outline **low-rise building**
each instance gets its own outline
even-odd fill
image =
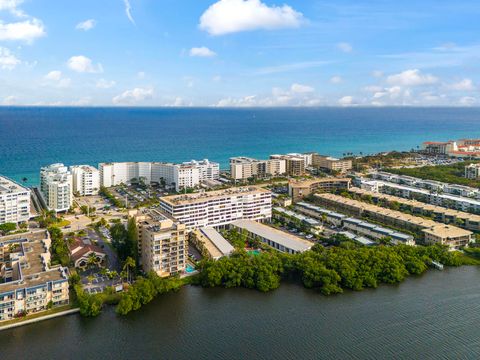
[[[196,229],[189,233],[189,242],[194,245],[200,252],[202,256],[210,259],[217,260],[222,257],[228,256],[234,252],[234,248],[216,229],[212,228],[200,228]]]
[[[279,251],[292,254],[299,253],[309,250],[313,245],[313,243],[288,233],[279,230],[267,225],[251,220],[237,220],[230,224],[230,228],[236,228],[243,232],[245,231],[249,240],[258,240],[266,244]]]
[[[47,230],[33,232],[0,237],[0,322],[13,319],[18,316],[44,311],[50,308],[69,304],[69,289],[67,269],[60,266],[50,267],[50,251],[51,241]]]
[[[428,229],[429,238],[438,232],[438,236],[445,240],[445,244],[450,246],[453,249],[458,249],[457,242],[464,242],[465,237],[469,239],[469,242],[473,241],[473,232],[450,225],[446,225],[435,221],[411,215],[355,200],[346,198],[335,194],[324,193],[314,195],[314,200],[321,205],[346,213],[356,216],[365,218],[397,228],[406,229],[422,235],[423,241],[427,243],[425,230]]]
[[[352,160],[340,159],[328,156],[321,155],[317,154],[313,154],[312,163],[313,167],[324,169],[331,171],[337,172],[344,173],[352,169]]]
[[[85,268],[91,265],[101,266],[105,266],[106,259],[106,255],[102,248],[93,244],[89,239],[84,239],[76,237],[68,245],[70,257],[73,263],[76,268]]]
[[[273,218],[276,218],[288,222],[293,226],[300,224],[307,227],[314,233],[318,233],[323,230],[323,226],[321,222],[316,219],[309,217],[281,207],[275,207],[272,214]]]
[[[40,173],[40,190],[43,198],[49,209],[58,212],[68,211],[72,204],[73,198],[73,181],[71,172],[69,171],[67,167],[60,163],[56,163],[45,167],[42,167]]]
[[[330,192],[338,190],[348,190],[351,183],[351,179],[347,178],[339,178],[327,177],[325,178],[318,178],[306,180],[292,180],[289,182],[288,189],[289,194],[292,198],[294,203],[302,199],[307,196],[316,192]]]
[[[98,195],[100,187],[100,174],[99,170],[92,166],[88,165],[78,165],[76,166],[71,166],[70,171],[72,174],[72,185],[73,193],[82,196]]]
[[[6,223],[14,223],[16,224],[28,221],[30,217],[30,190],[20,185],[7,177],[0,176],[0,225]]]
[[[477,180],[475,179],[480,179],[480,163],[473,163],[466,166],[465,167],[465,177],[468,179],[472,179]]]
[[[248,187],[239,187],[207,192],[185,194],[168,196],[160,198],[160,207],[168,214],[187,226],[188,230],[201,227],[223,226],[239,219],[264,220],[270,220],[271,216],[272,198],[271,192],[259,187],[250,186]]]
[[[174,275],[185,270],[188,251],[188,244],[185,225],[173,220],[157,209],[142,209],[135,213],[131,212],[130,215],[134,217],[138,228],[138,237],[141,259],[141,265],[146,273],[153,271],[159,276],[164,277]]]
[[[426,190],[411,188],[394,184],[395,187],[383,187],[383,183],[380,182],[379,189],[387,192],[376,192],[355,187],[350,187],[349,191],[354,194],[371,199],[374,203],[395,204],[402,210],[423,216],[431,217],[436,221],[447,224],[452,224],[473,231],[480,231],[480,215],[469,213],[416,200],[421,199],[427,201],[432,194]]]

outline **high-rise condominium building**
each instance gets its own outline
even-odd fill
[[[82,196],[97,195],[99,191],[100,187],[100,175],[99,170],[92,166],[88,165],[79,165],[70,167],[70,170],[72,174],[73,182],[73,193]]]
[[[235,180],[244,180],[255,177],[256,178],[261,178],[284,175],[286,171],[286,161],[283,159],[277,159],[261,160],[245,157],[235,157],[230,159],[230,170],[231,178]]]
[[[0,176],[0,224],[9,223],[21,223],[29,220],[30,216],[30,190],[5,177]]]
[[[73,198],[72,174],[69,172],[67,167],[60,163],[57,163],[41,168],[40,175],[41,193],[49,209],[59,212],[66,211],[71,207]]]
[[[176,274],[184,270],[186,265],[187,253],[188,245],[186,237],[185,225],[174,221],[163,214],[157,209],[143,209],[133,215],[136,221],[138,227],[139,241],[139,246],[141,257],[141,263],[145,272],[153,271],[160,276],[168,276]]]
[[[253,187],[240,187],[208,192],[167,196],[160,199],[160,207],[168,214],[172,216],[177,220],[186,225],[188,230],[201,227],[218,226],[222,226],[239,219],[264,220],[270,220],[271,216],[271,202],[272,196],[270,191],[252,186]]]
[[[99,164],[100,178],[101,185],[107,187],[115,186],[123,183],[127,184],[136,181],[142,180],[146,183],[164,183],[167,185],[175,187],[176,192],[186,188],[190,188],[198,186],[201,181],[210,180],[215,180],[219,178],[219,163],[209,162],[206,158],[205,160],[197,162],[193,160],[187,163],[181,164],[154,162],[131,162],[103,163]]]
[[[286,155],[271,155],[269,159],[281,159],[285,160],[286,164],[286,171],[287,175],[292,176],[301,176],[305,174],[305,170],[309,163],[310,155],[305,153],[305,157],[303,154],[288,154]]]

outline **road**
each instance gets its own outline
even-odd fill
[[[97,241],[99,246],[102,247],[107,256],[107,261],[108,263],[107,268],[118,271],[120,274],[121,268],[121,264],[117,254],[111,246],[111,245],[106,242],[95,230],[89,229],[87,231],[89,238]]]

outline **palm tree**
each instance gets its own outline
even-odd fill
[[[135,268],[136,264],[135,260],[131,257],[130,256],[126,258],[126,259],[123,266],[123,270],[126,270],[127,272],[127,281],[130,282],[131,282],[130,275],[130,270],[131,268]]]
[[[90,253],[88,257],[87,264],[87,265],[92,266],[97,265],[98,261],[97,257],[95,253]]]

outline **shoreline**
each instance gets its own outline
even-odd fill
[[[65,316],[78,313],[80,312],[80,308],[74,308],[72,309],[66,310],[56,313],[49,314],[33,318],[27,319],[20,321],[4,325],[0,325],[0,332],[2,331],[11,329],[31,324],[48,320],[63,316]]]

